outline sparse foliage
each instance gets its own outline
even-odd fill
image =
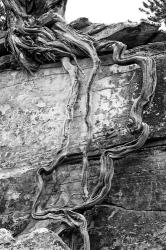
[[[143,2],[143,7],[141,8],[139,8],[139,10],[147,15],[147,19],[150,21],[157,22],[161,23],[162,21],[166,22],[166,0],[147,0]]]

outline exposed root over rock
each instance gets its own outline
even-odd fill
[[[7,14],[7,23],[8,27],[7,34],[6,43],[16,60],[22,68],[31,73],[37,69],[39,65],[49,62],[61,61],[66,71],[68,72],[71,79],[71,89],[66,109],[67,117],[64,123],[64,129],[61,147],[56,158],[48,168],[42,167],[37,171],[37,177],[38,191],[32,209],[32,217],[37,220],[54,219],[67,227],[79,229],[84,242],[84,250],[90,250],[90,244],[86,220],[82,213],[87,209],[101,203],[111,189],[111,184],[114,173],[114,160],[124,157],[128,154],[138,149],[144,145],[149,135],[149,126],[142,121],[142,114],[145,107],[151,102],[155,92],[156,82],[156,67],[155,62],[152,58],[141,55],[125,56],[126,46],[120,42],[112,41],[101,44],[96,44],[92,38],[76,31],[67,25],[62,16],[49,9],[45,13],[35,17],[26,13],[17,0],[3,0]],[[138,64],[141,68],[143,73],[143,81],[141,93],[138,98],[134,100],[130,115],[129,130],[132,133],[136,133],[137,137],[135,140],[108,150],[102,150],[100,161],[100,175],[96,187],[89,195],[86,171],[88,167],[88,153],[92,138],[92,128],[90,118],[90,110],[91,88],[97,74],[99,67],[100,61],[97,53],[107,48],[113,53],[113,62],[120,65]],[[84,203],[73,208],[67,207],[49,209],[41,210],[39,201],[44,188],[44,175],[48,175],[55,171],[64,160],[68,154],[68,146],[71,122],[73,118],[74,107],[76,102],[79,90],[79,71],[81,71],[77,62],[77,57],[87,55],[92,59],[93,67],[87,84],[86,101],[86,112],[84,120],[87,130],[87,142],[83,149],[83,181],[82,183],[84,195]],[[70,62],[71,57],[75,60],[77,67],[73,66]]]

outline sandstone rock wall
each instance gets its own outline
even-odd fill
[[[52,230],[56,231],[56,224],[52,221],[35,222],[31,217],[32,204],[37,190],[36,177],[36,170],[41,166],[48,166],[56,158],[56,153],[60,146],[64,123],[67,115],[66,108],[67,101],[71,87],[69,76],[60,65],[48,65],[40,69],[34,76],[30,76],[20,71],[4,71],[0,73],[0,191],[0,227],[9,229],[15,237],[20,233],[32,231],[34,228],[47,227]],[[123,249],[164,249],[166,245],[165,231],[166,201],[165,193],[166,187],[165,130],[166,94],[165,82],[166,76],[165,67],[166,63],[165,50],[165,43],[157,43],[135,48],[127,53],[147,54],[155,58],[157,65],[157,75],[158,79],[155,97],[151,106],[144,114],[145,121],[150,125],[151,133],[149,139],[143,149],[115,162],[115,172],[111,192],[102,204],[86,212],[92,250]],[[99,173],[99,147],[110,147],[134,139],[126,129],[133,98],[137,97],[140,91],[142,79],[141,69],[137,65],[123,66],[113,65],[111,55],[102,56],[102,66],[92,87],[91,98],[91,115],[93,139],[90,154],[90,167],[88,171],[88,187],[90,191],[95,186]],[[66,161],[54,174],[46,178],[45,192],[41,198],[41,207],[53,207],[60,193],[59,206],[66,205],[71,206],[83,202],[81,182],[82,164],[81,147],[86,143],[86,130],[84,120],[87,77],[91,69],[91,63],[89,59],[85,59],[78,62],[85,72],[85,77],[80,76],[80,87],[78,99],[75,106],[74,117],[71,127],[69,150],[70,157]],[[78,249],[80,244],[78,240]]]

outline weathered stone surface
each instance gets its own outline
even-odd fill
[[[55,156],[56,152],[60,146],[64,123],[67,116],[66,107],[69,94],[71,88],[69,76],[62,68],[41,69],[33,78],[25,75],[21,72],[8,71],[7,76],[5,72],[1,73],[0,82],[0,100],[0,128],[1,164],[1,168],[16,168],[26,169],[37,168],[40,164],[48,165]],[[92,90],[92,102],[91,115],[94,138],[107,132],[108,136],[114,129],[119,131],[120,135],[109,142],[114,145],[117,140],[121,140],[119,136],[123,138],[127,132],[125,127],[128,117],[130,106],[128,105],[129,101],[129,93],[133,92],[136,85],[129,84],[131,80],[133,83],[139,75],[137,76],[133,70],[137,68],[135,65],[121,68],[107,65],[103,67],[97,78]],[[85,108],[85,96],[87,77],[81,80],[80,92],[74,114],[74,121],[71,126],[71,133],[69,151],[73,153],[80,152],[80,147],[85,143],[86,137],[86,127],[84,122]],[[86,69],[86,65],[83,66],[84,70],[86,74],[90,72],[90,69]]]
[[[105,206],[98,206],[90,213],[88,217],[90,222],[89,229],[90,238],[92,243],[90,248],[93,250],[164,250],[166,247],[166,226],[165,217],[166,213],[161,211],[145,211],[127,210],[116,207],[109,206],[103,205]]]
[[[95,219],[91,223],[92,227],[89,227],[91,238],[91,242],[103,242],[96,247],[92,243],[92,249],[104,249],[103,244],[111,247],[107,249],[114,249],[111,239],[116,239],[116,244],[119,244],[125,248],[126,244],[129,244],[133,228],[137,228],[134,238],[131,239],[134,246],[135,240],[139,241],[139,237],[141,237],[140,250],[142,245],[145,247],[141,249],[146,249],[153,236],[159,234],[158,231],[165,228],[166,202],[165,194],[166,186],[166,169],[165,146],[154,147],[151,143],[147,147],[123,159],[116,161],[115,166],[115,174],[113,180],[111,193],[102,204],[114,204],[114,208],[109,210],[101,208],[101,212],[96,214],[93,209],[90,215]],[[1,185],[9,191],[4,198],[9,200],[3,203],[6,207],[2,214],[1,220],[2,222],[1,226],[10,229],[15,234],[21,233],[31,221],[30,216],[32,202],[34,195],[36,186],[34,177],[35,173],[28,172],[19,178],[13,178],[1,180]],[[60,193],[60,198],[58,204],[59,206],[66,205],[72,206],[83,202],[81,195],[82,194],[80,181],[82,164],[67,165],[60,166],[59,170],[52,177],[48,175],[45,193],[41,196],[41,205],[48,208],[53,207]],[[89,177],[89,192],[94,187],[97,181],[96,177],[99,173],[99,163],[97,159],[90,162]],[[38,222],[36,227],[47,226],[52,229],[56,228],[53,221]],[[107,215],[111,217],[111,213],[118,211],[116,219],[108,220]],[[147,241],[143,238],[145,232],[151,234],[151,239]],[[150,246],[156,247],[157,241],[152,241]],[[123,237],[128,239],[127,243],[121,241]],[[155,224],[152,232],[151,225]],[[141,229],[141,236],[137,234]],[[103,219],[106,224],[102,225]],[[101,224],[101,227],[96,224],[97,223]],[[32,222],[33,227],[35,222]],[[130,229],[128,224],[131,224]],[[110,240],[110,235],[113,235]],[[117,242],[119,238],[120,243]],[[142,242],[146,243],[144,246]],[[145,227],[148,222],[149,224]]]
[[[38,230],[31,232],[32,233],[21,235],[13,244],[13,241],[6,243],[7,242],[1,243],[0,241],[0,249],[3,250],[47,250],[45,249],[54,250],[70,250],[67,246],[60,238],[58,235],[52,232],[45,228],[40,228],[40,230]],[[11,233],[7,232],[5,233],[11,235],[9,234]]]
[[[166,37],[166,36],[165,32],[159,30],[159,25],[153,24],[149,22],[143,21],[139,23],[126,22],[124,23],[118,23],[109,25],[92,23],[86,18],[79,18],[71,23],[70,25],[76,29],[81,31],[90,35],[97,41],[109,41],[111,40],[116,41],[120,41],[124,43],[128,46],[128,50],[137,46],[144,45],[151,42],[158,42],[165,41]]]
[[[4,228],[1,228],[0,231],[0,247],[1,249],[6,246],[6,247],[14,243],[12,242],[15,242],[15,239],[12,237],[11,232],[10,232]]]
[[[41,166],[48,166],[56,156],[56,152],[60,146],[60,141],[62,134],[64,121],[67,115],[65,107],[71,86],[69,77],[60,64],[43,66],[33,77],[19,71],[5,71],[0,74],[0,164],[1,168],[0,175],[0,227],[9,229],[15,236],[25,231],[46,226],[54,231],[56,225],[52,220],[36,223],[31,217],[31,211],[34,198],[37,190],[36,177],[36,170]],[[166,131],[165,104],[165,81],[166,77],[165,68],[166,60],[164,52],[166,43],[158,43],[135,48],[127,53],[147,53],[156,59],[158,80],[155,97],[151,107],[144,114],[145,121],[150,125],[151,133],[149,140],[145,147],[137,152],[115,162],[115,173],[110,193],[103,203],[105,207],[97,208],[96,213],[87,211],[93,219],[89,227],[92,245],[92,250],[123,249],[165,249],[165,220],[166,200],[165,196],[166,182],[165,135]],[[100,166],[98,145],[109,147],[133,139],[126,129],[133,98],[138,96],[142,80],[142,73],[138,65],[122,66],[113,65],[111,55],[102,56],[102,67],[92,88],[91,99],[91,117],[93,128],[93,141],[90,154],[90,166],[88,174],[88,188],[90,193],[97,182]],[[47,176],[45,190],[41,197],[41,206],[47,208],[54,207],[56,202],[60,207],[64,205],[72,206],[83,203],[81,180],[82,166],[80,151],[86,139],[86,131],[84,122],[85,108],[85,98],[87,78],[91,68],[91,61],[87,59],[78,62],[85,72],[86,77],[81,77],[79,94],[74,113],[74,119],[72,123],[69,147],[69,153],[74,154],[51,176]],[[96,223],[101,222],[101,227]]]
[[[46,166],[53,160],[60,146],[64,123],[67,116],[66,107],[69,94],[71,87],[69,75],[60,67],[54,68],[42,69],[32,77],[25,74],[19,71],[5,71],[0,74],[0,125],[1,169],[15,168],[13,175],[18,174],[20,167],[22,172],[39,167],[39,164]],[[129,139],[129,134],[126,128],[132,103],[132,98],[138,96],[142,80],[142,73],[137,65],[123,66],[112,65],[111,58],[107,57],[106,61],[103,57],[103,65],[92,87],[91,100],[91,115],[93,139],[92,148],[98,148],[96,142],[100,142],[110,146],[120,143]],[[165,57],[160,51],[157,55],[154,53],[156,59],[158,72],[158,83],[153,104],[150,109],[145,113],[145,119],[151,127],[151,136],[157,138],[161,136],[165,131],[165,91],[163,91],[165,84],[165,74],[164,69],[166,61]],[[80,89],[79,94],[74,113],[74,120],[71,125],[71,132],[69,149],[69,153],[79,153],[86,140],[86,128],[84,120],[85,112],[86,85],[90,67],[88,70],[89,60],[84,60],[81,65],[87,77],[81,78]]]
[[[55,68],[49,67],[46,69],[42,69],[32,77],[28,76],[21,72],[15,71],[2,72],[0,76],[0,96],[0,110],[1,114],[0,121],[1,170],[0,174],[1,182],[1,215],[1,225],[8,228],[8,224],[15,235],[18,234],[27,226],[35,193],[36,193],[35,172],[39,166],[48,166],[52,160],[56,157],[56,152],[60,146],[60,140],[62,133],[64,121],[66,117],[66,111],[65,106],[71,85],[68,74],[61,67]],[[96,142],[100,142],[102,145],[109,146],[117,144],[124,141],[129,140],[129,135],[126,129],[132,98],[138,95],[142,78],[142,73],[138,66],[134,65],[121,67],[123,66],[112,65],[111,56],[103,57],[102,69],[98,75],[95,83],[92,88],[92,101],[91,116],[93,127],[93,149],[97,148]],[[160,138],[165,132],[165,93],[164,88],[165,84],[164,80],[166,76],[164,71],[165,57],[161,50],[161,46],[155,47],[155,53],[153,44],[152,48],[148,46],[150,54],[151,52],[156,59],[158,72],[158,83],[154,100],[151,111],[146,112],[145,119],[151,127],[151,138]],[[74,120],[71,127],[71,132],[69,148],[69,153],[79,153],[81,144],[83,144],[86,137],[86,132],[83,118],[85,113],[85,102],[86,78],[81,78],[80,92],[74,114]],[[62,204],[66,202],[66,193],[75,193],[75,189],[80,193],[80,187],[76,184],[78,179],[80,184],[81,174],[81,165],[77,165],[69,166],[61,168],[58,184],[64,181],[69,185],[63,187],[63,192],[59,190],[62,194],[59,202]],[[89,60],[83,60],[80,64],[86,73],[90,72]],[[54,184],[55,180],[52,180],[51,188],[48,184],[48,193],[51,195],[54,188],[56,193],[58,187]],[[82,201],[82,199],[79,193],[70,201],[71,205]],[[112,195],[111,202],[116,201],[116,189]],[[98,173],[99,169],[92,169],[92,177]],[[138,53],[147,49],[140,47]],[[113,185],[113,190],[122,185]],[[130,190],[123,196],[128,197]],[[54,197],[47,204],[52,204]],[[127,200],[123,205],[131,203]],[[149,191],[149,186],[147,185],[147,194]],[[117,177],[117,183],[119,183],[119,177]],[[124,175],[124,168],[121,169]],[[129,188],[132,189],[132,182]],[[124,185],[124,180],[121,181]],[[132,198],[134,199],[134,192]]]

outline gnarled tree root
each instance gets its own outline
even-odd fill
[[[136,63],[141,66],[143,73],[143,83],[141,93],[139,97],[134,101],[131,111],[130,116],[132,120],[132,126],[130,126],[131,132],[140,132],[140,136],[136,139],[123,145],[118,146],[110,150],[106,150],[102,153],[100,161],[100,175],[98,181],[98,183],[90,195],[89,195],[84,203],[73,208],[54,209],[50,209],[37,213],[37,202],[42,192],[43,185],[43,181],[42,174],[46,174],[51,173],[52,170],[57,168],[60,162],[64,160],[65,155],[61,155],[60,157],[56,159],[56,163],[51,171],[47,171],[46,169],[42,168],[38,171],[38,176],[39,192],[33,207],[33,217],[36,219],[44,219],[53,218],[67,224],[70,227],[75,227],[79,229],[81,233],[84,240],[84,249],[89,250],[90,246],[86,223],[83,215],[79,214],[95,205],[100,204],[109,192],[111,188],[111,184],[114,172],[113,163],[114,159],[119,159],[126,156],[130,153],[142,147],[145,143],[148,137],[149,133],[149,126],[145,123],[142,122],[142,114],[144,109],[146,105],[150,104],[154,95],[156,84],[156,67],[155,62],[152,58],[143,56],[134,56],[130,57],[124,56],[125,49],[126,47],[122,43],[114,42],[114,45],[111,44],[113,52],[113,56],[115,63],[122,65],[126,65]]]
[[[151,103],[155,92],[156,82],[156,67],[155,62],[151,57],[140,55],[129,56],[126,52],[126,46],[120,42],[112,41],[106,43],[96,44],[92,38],[86,35],[77,32],[67,25],[62,17],[55,13],[51,12],[53,15],[51,27],[49,22],[46,22],[47,18],[43,16],[34,19],[33,17],[26,14],[19,5],[19,2],[14,0],[3,0],[7,13],[7,21],[8,27],[6,43],[14,57],[21,67],[31,73],[37,69],[39,65],[49,62],[53,62],[61,60],[64,67],[70,75],[71,81],[71,91],[66,108],[67,116],[64,126],[63,136],[60,149],[56,158],[48,168],[42,167],[37,171],[37,177],[38,191],[32,209],[32,217],[37,220],[54,219],[64,225],[70,228],[78,228],[81,234],[84,242],[84,250],[90,250],[90,244],[86,220],[82,213],[87,209],[101,203],[111,189],[111,184],[114,172],[114,160],[121,158],[138,149],[143,146],[147,139],[149,134],[149,126],[141,121],[144,108]],[[91,88],[99,68],[100,61],[98,57],[97,52],[105,50],[103,49],[108,49],[113,52],[113,62],[122,65],[137,64],[141,67],[143,74],[143,82],[141,92],[138,98],[134,100],[130,115],[129,131],[132,133],[140,134],[137,139],[127,143],[102,152],[100,160],[100,175],[96,186],[90,195],[88,191],[87,178],[86,172],[88,167],[88,152],[91,141],[92,128],[90,118],[90,98]],[[87,143],[83,148],[83,181],[82,185],[86,200],[80,205],[73,208],[67,207],[40,210],[40,200],[44,187],[43,175],[48,175],[57,169],[67,156],[71,122],[73,118],[74,107],[79,91],[78,70],[80,70],[76,57],[80,55],[88,55],[92,59],[93,67],[87,84],[86,95],[86,110],[84,120],[87,130]],[[71,57],[75,60],[78,69],[70,63]]]

